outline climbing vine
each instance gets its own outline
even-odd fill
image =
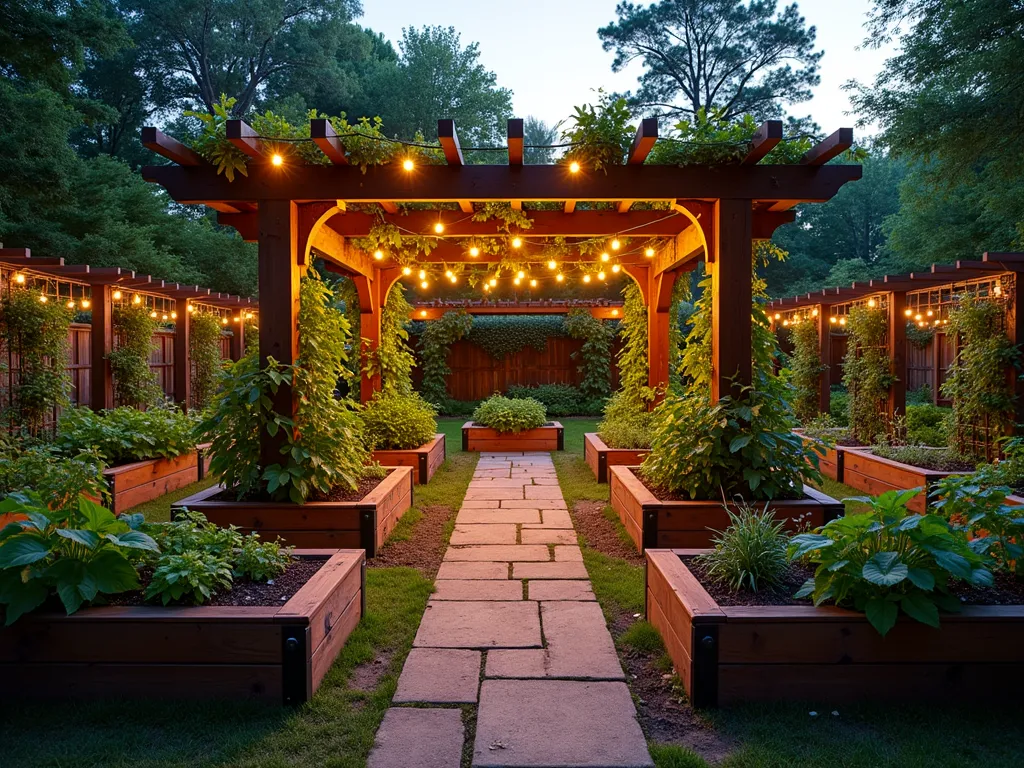
[[[221,370],[221,332],[222,324],[216,315],[206,312],[192,312],[189,317],[190,328],[189,341],[189,352],[192,365],[191,378],[191,401],[190,406],[203,411],[210,403],[216,391]]]
[[[949,432],[950,447],[965,455],[985,458],[992,445],[1013,423],[1015,398],[1011,381],[1007,374],[1008,368],[1019,366],[1019,354],[1007,336],[1004,323],[1005,308],[1002,302],[982,300],[972,296],[963,296],[950,315],[948,329],[959,339],[959,349],[941,389],[942,393],[953,400],[953,427]],[[974,438],[978,432],[983,437],[980,441]]]
[[[670,390],[679,393],[681,386],[681,377],[679,369],[679,362],[682,354],[683,332],[683,307],[691,299],[690,282],[687,275],[680,275],[675,279],[670,299],[669,317],[671,321],[669,326],[668,341],[669,383]]]
[[[474,323],[474,318],[463,310],[446,312],[439,319],[425,323],[418,344],[423,373],[421,392],[424,399],[439,407],[448,397],[446,379],[450,372],[447,361],[451,345],[468,334]]]
[[[906,327],[906,341],[919,350],[927,348],[934,338],[935,333],[933,327],[921,327],[913,322],[907,322]]]
[[[361,315],[357,290],[354,281],[346,277],[339,277],[333,284],[332,289],[337,300],[343,309],[345,318],[349,324],[353,339],[361,339]],[[361,383],[360,376],[360,356],[356,354],[350,354],[346,363],[347,367],[351,374],[349,381],[349,394],[355,400],[359,400]]]
[[[802,423],[806,423],[818,416],[820,400],[820,375],[828,368],[821,363],[817,323],[804,321],[791,326],[794,350],[789,362],[791,373],[790,381],[793,388],[792,404],[796,416]]]
[[[390,290],[381,314],[381,328],[379,344],[375,353],[367,356],[367,371],[370,376],[381,375],[382,390],[406,394],[412,392],[412,382],[411,373],[416,364],[412,350],[408,343],[409,335],[408,329],[412,308],[405,297],[404,288],[401,283],[396,283]]]
[[[40,433],[56,408],[67,406],[70,379],[67,369],[69,354],[68,336],[72,313],[56,301],[40,301],[40,294],[12,286],[0,302],[0,334],[7,351],[19,358],[19,374],[13,390],[6,393],[8,404],[5,416],[11,426],[35,435]]]
[[[885,406],[889,388],[895,379],[890,369],[890,362],[886,339],[887,325],[885,313],[880,309],[859,306],[851,309],[846,326],[849,336],[847,351],[844,363],[844,375],[843,380],[848,392],[848,417],[852,438],[863,444],[870,444],[886,436],[888,429]]]
[[[564,337],[566,333],[563,317],[556,315],[523,315],[517,316],[485,315],[476,317],[467,337],[469,341],[482,348],[494,358],[499,360],[516,353],[529,346],[540,351],[545,350],[549,337]]]
[[[136,407],[152,405],[164,396],[156,374],[149,366],[149,359],[154,348],[153,335],[158,329],[158,322],[150,316],[150,312],[144,304],[118,304],[113,308],[112,319],[115,347],[108,355],[113,379],[115,401],[118,405]]]
[[[566,333],[572,338],[584,341],[580,349],[571,356],[575,359],[579,357],[582,361],[577,370],[583,375],[579,388],[585,399],[595,400],[607,397],[611,391],[611,348],[615,333],[610,324],[595,318],[587,309],[575,308],[569,311],[564,321]]]

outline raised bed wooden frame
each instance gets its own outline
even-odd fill
[[[712,530],[724,530],[730,523],[721,501],[664,501],[657,499],[635,474],[635,467],[614,466],[609,469],[611,504],[640,552],[653,548],[676,547],[706,547],[711,545]],[[786,528],[792,531],[800,527],[816,527],[844,514],[844,504],[806,485],[801,499],[772,501],[768,505],[777,518],[786,520]]]
[[[445,434],[437,433],[434,438],[418,448],[403,450],[376,450],[372,452],[372,459],[385,466],[402,466],[411,467],[415,470],[413,475],[415,484],[426,485],[446,459],[446,451]]]
[[[608,469],[612,466],[638,466],[649,453],[651,449],[619,449],[609,447],[601,438],[598,433],[584,433],[584,458],[599,483],[608,483]]]
[[[413,503],[413,468],[397,467],[374,489],[359,502],[308,502],[302,505],[285,502],[259,502],[215,500],[211,499],[224,489],[222,485],[213,486],[176,503],[172,510],[172,515],[186,509],[201,512],[211,521],[221,526],[236,525],[245,532],[258,531],[265,539],[279,537],[292,546],[308,548],[364,549],[369,557],[374,557],[401,517]]]
[[[934,483],[950,475],[965,474],[964,472],[950,472],[930,470],[874,455],[869,449],[859,448],[845,448],[844,452],[842,482],[856,489],[872,495],[878,495],[890,490],[907,490],[915,488],[923,488],[922,492],[913,497],[907,505],[910,511],[924,514],[927,510],[927,499]]]
[[[806,447],[818,445],[823,449],[824,453],[819,453],[819,469],[824,476],[841,483],[843,483],[845,446],[828,447],[819,440],[805,436],[800,430],[794,430],[794,433],[801,437]]]
[[[564,451],[564,428],[560,422],[552,421],[541,427],[516,433],[503,433],[491,428],[477,425],[470,420],[462,426],[462,451],[500,452],[507,451],[513,452],[528,451]]]
[[[939,630],[902,617],[884,639],[860,613],[830,606],[719,606],[679,557],[701,552],[691,549],[653,549],[647,551],[646,579],[646,617],[660,633],[694,707],[710,707],[747,701],[824,699],[830,702],[885,699],[946,700],[1013,698],[1024,680],[1024,605],[965,607],[961,614],[943,614]]]
[[[310,700],[365,610],[365,556],[361,550],[297,550],[299,557],[330,557],[300,590],[281,606],[111,606],[86,608],[69,617],[61,611],[27,615],[8,628],[0,628],[0,699],[97,697],[246,699],[293,705]]]
[[[171,458],[158,458],[139,461],[108,468],[103,471],[111,497],[111,511],[119,514],[135,506],[152,500],[202,479],[204,467],[198,452],[194,451]]]

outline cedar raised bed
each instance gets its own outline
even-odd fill
[[[372,452],[372,459],[385,466],[402,466],[414,468],[414,481],[418,484],[426,484],[445,460],[446,454],[445,435],[438,433],[432,440],[417,448],[405,450],[376,450]]]
[[[281,606],[112,606],[85,608],[68,617],[63,611],[25,615],[9,628],[0,628],[0,698],[96,698],[100,697],[244,699],[294,705],[310,700],[365,610],[365,556],[360,550],[298,550],[298,557],[330,557],[303,587]]]
[[[558,422],[550,422],[541,427],[516,433],[504,433],[488,427],[481,426],[469,421],[462,426],[462,451],[500,452],[507,451],[515,452],[524,451],[559,451],[564,449],[564,427]]]
[[[368,557],[373,557],[392,531],[400,518],[411,506],[413,498],[413,469],[408,467],[396,467],[361,501],[313,501],[300,505],[288,502],[216,500],[212,498],[224,490],[223,485],[216,485],[177,502],[172,510],[172,516],[186,509],[203,513],[209,521],[221,526],[235,525],[244,532],[257,531],[265,539],[282,538],[288,545],[305,548],[364,549]]]
[[[693,705],[705,707],[760,700],[824,700],[828,702],[887,699],[929,701],[1015,699],[1024,678],[1024,605],[966,606],[960,614],[943,614],[939,630],[902,617],[884,639],[861,614],[832,606],[719,606],[679,557],[696,554],[701,550],[651,550],[647,552],[646,617],[659,631]]]
[[[966,474],[962,472],[937,471],[906,464],[878,456],[863,448],[848,448],[844,450],[843,473],[843,483],[874,496],[890,490],[908,490],[921,487],[921,492],[914,496],[907,505],[910,511],[922,514],[926,512],[928,506],[927,499],[934,483],[951,475]]]
[[[818,445],[825,453],[818,453],[819,463],[819,469],[824,476],[842,483],[844,475],[844,459],[846,448],[841,446],[828,447],[819,440],[805,436],[798,430],[794,430],[795,434],[799,435],[803,440],[805,447]]]
[[[713,530],[723,530],[729,526],[729,519],[721,501],[687,500],[660,500],[644,485],[631,467],[616,466],[609,469],[611,504],[640,553],[651,548],[680,547],[695,548],[711,546]],[[818,527],[844,514],[844,504],[806,485],[803,488],[803,499],[768,501],[769,507],[777,519],[785,520],[787,530]],[[761,509],[766,502],[752,502]]]
[[[650,452],[650,449],[619,449],[609,447],[600,437],[598,433],[584,433],[584,458],[599,483],[608,483],[608,467],[613,466],[638,466]]]
[[[111,497],[111,511],[118,514],[135,506],[152,500],[202,479],[205,470],[197,451],[170,458],[161,458],[138,461],[109,468],[103,471]],[[208,457],[205,462],[208,466]]]

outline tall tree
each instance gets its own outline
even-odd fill
[[[524,151],[524,163],[529,164],[549,164],[553,162],[555,150],[551,148],[541,148],[556,144],[558,136],[558,125],[549,125],[539,118],[528,116],[524,121],[524,144],[528,146]]]
[[[822,52],[814,52],[816,28],[807,26],[795,3],[779,11],[774,0],[662,0],[647,7],[621,1],[616,8],[617,20],[597,31],[605,50],[615,52],[612,71],[619,71],[638,59],[646,69],[639,79],[639,88],[631,97],[631,104],[640,110],[680,117],[694,117],[700,112],[719,111],[726,120],[746,114],[762,119],[781,116],[784,106],[809,101],[812,88],[819,83],[818,68]]]

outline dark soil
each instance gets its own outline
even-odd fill
[[[422,518],[416,523],[413,535],[407,540],[389,541],[385,544],[376,557],[368,561],[368,567],[415,567],[427,578],[433,580],[438,572],[446,546],[445,536],[447,524],[456,511],[445,505],[432,505],[421,508]]]
[[[383,479],[373,478],[363,478],[355,490],[351,490],[343,488],[335,488],[328,494],[313,493],[306,501],[318,501],[351,502],[360,501],[381,483]],[[208,499],[211,501],[238,501],[237,495],[232,489],[226,489]],[[251,502],[269,502],[274,501],[266,492],[244,496],[240,501]]]
[[[282,605],[295,594],[323,565],[330,558],[324,557],[296,559],[283,574],[267,582],[262,582],[245,579],[235,580],[230,591],[215,594],[212,600],[203,604],[217,606],[277,606]],[[161,605],[160,600],[145,602],[144,595],[145,589],[151,581],[152,573],[151,569],[144,569],[139,572],[142,589],[108,596],[108,603],[112,605],[128,606],[149,605]]]
[[[725,585],[711,579],[707,574],[706,570],[694,556],[687,556],[681,558],[689,570],[693,573],[704,588],[720,606],[771,605],[811,605],[807,598],[797,599],[792,597],[808,579],[814,576],[814,567],[801,563],[792,563],[780,584],[772,588],[761,589],[756,592],[746,590],[735,592]]]
[[[717,503],[721,503],[721,499],[708,500],[696,499],[692,499],[686,494],[670,491],[662,486],[657,485],[651,482],[641,474],[637,472],[637,476],[645,487],[660,501],[699,501]],[[746,498],[742,491],[735,494],[726,494],[730,501]],[[801,498],[794,494],[793,496],[781,497],[777,500],[794,499]],[[763,506],[764,502],[762,499],[759,503]],[[755,504],[758,500],[753,500]]]
[[[961,599],[965,604],[978,605],[1024,605],[1024,580],[1008,573],[994,573],[995,583],[992,588],[979,588],[968,585],[963,582],[953,582],[950,586],[950,591]]]
[[[353,670],[349,679],[348,688],[366,692],[375,690],[380,681],[389,671],[393,655],[392,651],[385,651],[380,653],[371,660],[357,666]]]
[[[583,536],[588,546],[606,555],[622,559],[633,565],[641,565],[645,562],[644,558],[631,543],[623,540],[614,524],[605,517],[604,512],[607,502],[583,500],[576,502],[573,511],[573,519],[577,532]]]

